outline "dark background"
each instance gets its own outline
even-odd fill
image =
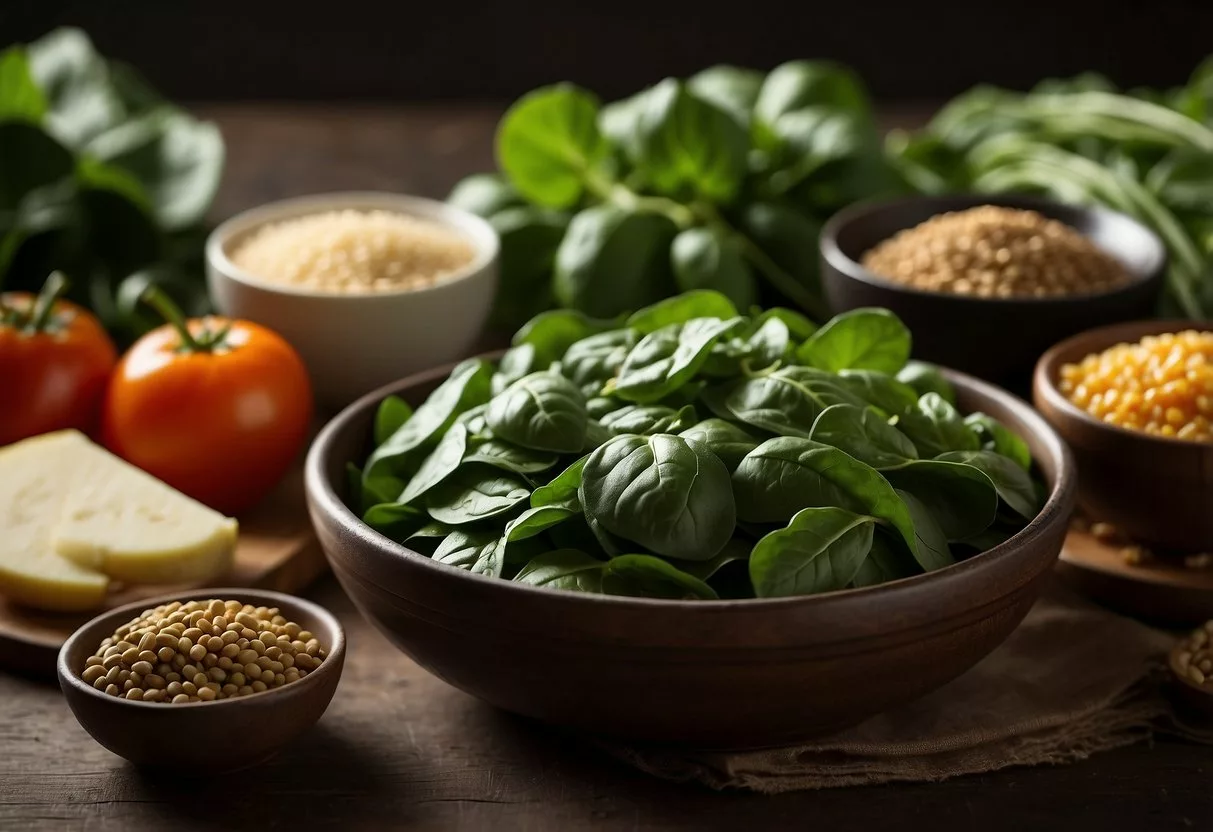
[[[89,30],[103,53],[134,63],[170,97],[187,100],[278,99],[336,99],[378,102],[451,99],[500,101],[552,80],[574,80],[609,98],[629,93],[666,75],[686,75],[711,63],[726,62],[765,68],[796,57],[831,57],[856,67],[881,101],[936,101],[982,81],[1023,89],[1042,77],[1097,70],[1123,85],[1171,86],[1182,82],[1201,59],[1213,51],[1213,0],[1005,0],[876,2],[857,0],[828,3],[787,0],[677,0],[567,0],[438,2],[350,0],[279,2],[216,0],[76,0],[0,0],[0,43],[29,40],[57,25],[71,23]]]

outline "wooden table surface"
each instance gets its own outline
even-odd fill
[[[658,781],[606,758],[575,738],[492,710],[430,676],[393,648],[361,619],[330,577],[306,593],[335,611],[347,627],[351,651],[337,696],[319,725],[272,761],[245,774],[211,781],[197,771],[139,772],[94,743],[74,721],[53,684],[0,673],[0,830],[301,829],[638,830],[676,829],[1015,830],[1213,830],[1213,752],[1208,748],[1167,740],[1110,752],[1069,767],[1010,770],[930,785],[900,785],[765,796]],[[379,189],[443,196],[463,172],[489,168],[496,109],[334,109],[216,106],[204,109],[220,121],[228,141],[228,170],[216,217],[277,197],[333,189]]]

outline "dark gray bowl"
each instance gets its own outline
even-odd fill
[[[903,320],[913,333],[915,358],[945,365],[988,379],[1026,385],[1038,357],[1053,344],[1078,332],[1116,322],[1151,317],[1161,290],[1167,258],[1163,244],[1154,232],[1126,215],[1100,208],[1067,205],[1039,198],[985,194],[936,196],[857,204],[838,213],[827,222],[821,234],[822,278],[827,299],[834,313],[869,306],[889,308]],[[1116,290],[1100,294],[1060,298],[979,298],[911,288],[879,277],[860,265],[864,254],[879,243],[938,214],[987,204],[1033,210],[1072,226],[1122,263],[1130,274],[1132,282]]]
[[[1074,471],[1068,450],[1048,424],[1025,402],[971,377],[949,372],[962,409],[987,411],[1026,439],[1051,491],[1039,516],[1005,544],[945,569],[871,588],[796,598],[699,602],[600,596],[544,589],[476,575],[422,556],[370,529],[344,505],[346,463],[366,458],[377,403],[394,393],[417,405],[450,373],[448,366],[393,384],[352,404],[323,429],[308,454],[305,477],[310,514],[332,568],[360,611],[398,647],[444,681],[503,709],[575,729],[639,740],[724,748],[773,746],[835,731],[933,690],[965,671],[1001,643],[1027,613],[1060,551],[1074,499]]]

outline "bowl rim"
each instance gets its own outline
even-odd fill
[[[340,675],[346,650],[346,635],[338,618],[325,608],[307,599],[271,590],[246,587],[202,587],[181,592],[167,593],[139,600],[102,612],[75,630],[62,645],[56,659],[56,671],[61,685],[69,685],[73,690],[93,696],[120,707],[149,708],[168,711],[165,704],[175,710],[202,707],[237,706],[266,701],[263,697],[292,693],[298,695],[302,686],[317,684],[311,680],[323,680],[334,674]],[[178,600],[193,600],[200,597],[231,599],[250,598],[270,601],[285,612],[288,607],[294,607],[323,622],[334,632],[333,644],[329,646],[327,656],[317,669],[295,682],[245,696],[207,702],[183,703],[175,705],[110,696],[83,681],[78,671],[68,666],[68,656],[77,645],[110,618],[133,617],[145,609]],[[98,643],[111,633],[97,636]]]
[[[1026,545],[1044,535],[1054,523],[1067,522],[1076,499],[1077,479],[1073,455],[1053,427],[1029,403],[991,384],[955,370],[940,368],[949,381],[974,393],[995,400],[1012,411],[1034,431],[1053,458],[1057,476],[1041,509],[1022,529],[995,547],[940,569],[867,587],[810,595],[763,598],[702,600],[677,600],[583,593],[528,585],[472,573],[438,562],[386,537],[367,525],[347,507],[324,472],[329,447],[349,423],[399,389],[444,379],[456,364],[449,364],[385,385],[348,405],[321,429],[308,451],[305,466],[305,489],[315,508],[339,524],[345,532],[383,552],[455,580],[471,580],[499,592],[514,593],[517,597],[562,598],[573,603],[592,604],[623,610],[684,609],[708,613],[741,610],[758,612],[807,604],[848,604],[859,599],[879,598],[922,587],[927,583],[952,582],[958,591],[971,573],[1015,557]],[[485,360],[493,360],[505,351],[497,351],[476,356]]]
[[[454,284],[483,275],[499,255],[500,241],[496,232],[486,220],[466,210],[442,201],[420,196],[382,191],[361,190],[326,192],[290,197],[261,204],[244,210],[223,221],[208,235],[205,246],[205,257],[213,272],[223,277],[259,290],[303,298],[339,299],[351,302],[366,302],[439,292]],[[271,223],[339,209],[391,211],[443,226],[457,232],[474,247],[474,255],[467,264],[423,287],[359,293],[347,293],[298,287],[265,279],[236,266],[226,248],[233,239]]]
[[[1081,422],[1108,435],[1162,449],[1190,449],[1194,452],[1207,452],[1208,444],[1179,438],[1154,435],[1110,424],[1096,418],[1069,400],[1057,386],[1057,375],[1064,360],[1063,356],[1089,341],[1091,346],[1084,349],[1082,357],[1100,352],[1118,344],[1140,339],[1147,336],[1172,333],[1190,329],[1213,333],[1213,324],[1191,319],[1147,319],[1116,323],[1083,331],[1058,342],[1039,358],[1033,372],[1033,390],[1052,407],[1070,419]],[[1121,332],[1137,334],[1120,336]]]
[[[831,267],[848,278],[881,289],[975,306],[1000,304],[1059,305],[1076,304],[1128,294],[1144,286],[1161,280],[1167,261],[1167,252],[1161,240],[1153,230],[1130,215],[1100,206],[1075,205],[1033,195],[962,193],[859,200],[835,213],[823,226],[820,236],[821,255]],[[983,205],[991,205],[1039,211],[1047,216],[1050,209],[1061,209],[1117,219],[1135,225],[1151,243],[1153,264],[1145,270],[1125,267],[1130,279],[1123,285],[1104,291],[1049,297],[1024,296],[987,298],[919,288],[898,283],[872,272],[842,250],[838,243],[838,235],[851,223],[873,214],[915,204],[940,204],[940,211],[955,211]],[[1107,254],[1111,253],[1099,246]]]

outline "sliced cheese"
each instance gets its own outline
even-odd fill
[[[201,581],[215,577],[230,568],[237,537],[236,523],[81,437],[77,452],[73,454],[71,479],[50,539],[56,552],[85,568],[99,571],[114,579],[132,583],[170,584]]]
[[[19,604],[50,611],[74,612],[95,609],[105,601],[109,578],[97,571],[80,566],[56,553],[52,547],[51,530],[61,514],[74,457],[82,444],[88,444],[84,437],[72,430],[23,441],[0,449],[0,594]]]

